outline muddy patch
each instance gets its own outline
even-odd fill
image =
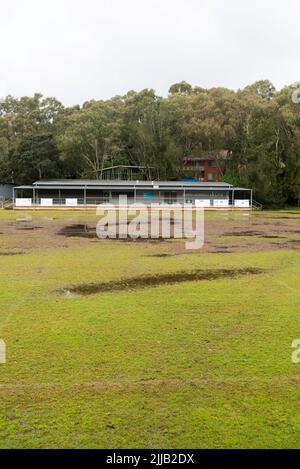
[[[20,252],[14,251],[7,251],[5,252],[0,252],[0,256],[14,256],[23,255],[26,253],[21,251]]]
[[[76,237],[87,238],[92,239],[97,237],[96,229],[88,226],[87,224],[72,224],[74,225],[69,225],[64,227],[59,230],[58,234],[62,236],[71,237]]]
[[[218,253],[232,253],[235,252],[231,249],[230,248],[234,247],[232,246],[227,246],[221,245],[217,245],[216,247],[215,245],[214,251],[211,252]]]
[[[189,272],[183,271],[173,273],[148,276],[134,277],[126,279],[95,284],[84,284],[66,288],[60,289],[58,293],[65,294],[68,292],[85,296],[99,293],[129,291],[155,287],[163,285],[170,285],[180,283],[195,281],[211,281],[226,278],[236,278],[247,275],[256,275],[265,272],[261,269],[255,268],[238,269],[228,269],[206,270],[197,270]]]
[[[159,254],[152,254],[145,257],[158,258],[167,258],[175,256],[175,254],[161,253]]]
[[[95,239],[102,239],[97,236],[96,227],[91,227],[86,224],[73,224],[71,225],[65,226],[58,231],[57,234],[62,236],[71,237],[75,237]],[[111,241],[119,241],[127,243],[136,243],[134,242],[143,243],[155,243],[168,241],[169,239],[173,239],[173,234],[172,229],[170,233],[170,238],[164,238],[159,232],[159,236],[155,238],[143,237],[139,236],[139,237],[128,236],[124,237],[123,232],[119,235],[121,227],[127,226],[124,224],[117,224],[115,228],[115,236],[110,238]],[[175,223],[171,221],[170,225],[174,226]],[[148,222],[144,224],[149,225]],[[126,223],[129,224],[130,222]]]
[[[268,239],[286,239],[286,237],[285,236],[273,235],[264,235],[260,236],[261,238]]]
[[[263,235],[263,232],[248,230],[250,231],[246,231],[228,232],[225,233],[221,236],[226,236],[230,237],[234,236],[235,237],[243,237],[248,236],[246,237],[253,236],[259,236]]]
[[[169,241],[169,237],[168,239],[162,237],[156,238],[140,238],[142,237],[136,238],[132,237],[122,238],[118,237],[118,234],[115,240],[127,243],[142,243],[155,244],[161,242],[167,242]]]
[[[40,226],[17,226],[16,229],[18,231],[31,231],[40,230],[43,228]]]
[[[300,219],[299,215],[298,217],[294,216],[295,217],[291,216],[290,217],[288,216],[282,216],[278,217],[274,216],[267,216],[266,219],[275,220],[300,220]]]

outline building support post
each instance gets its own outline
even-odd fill
[[[86,196],[86,185],[84,188],[84,205],[86,209],[86,201],[87,203]]]

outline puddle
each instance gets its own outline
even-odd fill
[[[69,290],[64,290],[65,297],[68,298],[74,298],[75,295]]]
[[[228,269],[206,270],[197,270],[189,272],[183,271],[173,273],[148,276],[134,277],[126,279],[100,283],[96,284],[84,284],[59,290],[59,293],[63,293],[70,292],[71,294],[90,295],[98,293],[134,290],[159,286],[169,284],[169,285],[178,283],[209,280],[210,281],[225,278],[235,278],[246,275],[255,275],[265,272],[261,269],[255,268],[247,268],[243,269]]]
[[[28,216],[29,217],[18,218],[17,217],[16,222],[30,222],[32,221],[32,217]]]
[[[89,238],[94,239],[92,238],[97,238],[97,234],[95,228],[92,228],[85,224],[72,224],[74,225],[69,225],[62,228],[58,233],[60,235],[68,237],[76,237]]]
[[[58,231],[58,235],[69,237],[77,237],[95,239],[100,239],[96,232],[96,228],[90,227],[85,224],[72,224],[62,228]],[[160,235],[158,238],[148,238],[136,237],[136,238],[128,236],[126,238],[120,237],[118,232],[118,228],[126,225],[116,225],[116,237],[110,239],[113,240],[132,243],[131,242],[155,243],[160,242],[166,241],[170,238],[165,238]]]

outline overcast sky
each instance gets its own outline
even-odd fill
[[[300,0],[294,0],[25,0],[0,0],[0,47],[1,53],[0,94],[11,94],[15,96],[30,95],[37,91],[49,96],[55,96],[65,104],[70,105],[94,98],[105,99],[132,89],[154,88],[160,95],[166,95],[171,84],[182,80],[205,87],[222,86],[238,89],[261,78],[269,78],[277,88],[300,80]]]

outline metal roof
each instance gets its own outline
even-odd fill
[[[101,187],[105,186],[126,187],[154,187],[158,186],[162,188],[165,187],[170,187],[179,188],[184,187],[207,188],[229,188],[233,187],[232,185],[224,182],[193,182],[171,181],[127,181],[111,180],[113,181],[105,180],[73,180],[69,179],[65,180],[47,180],[37,181],[33,183],[33,187],[51,187],[55,186],[64,187],[83,187],[94,186]]]
[[[120,168],[133,169],[156,169],[153,167],[144,166],[140,166],[122,165],[115,165],[117,166],[106,167],[102,169],[98,170],[101,172],[103,171],[103,172],[108,170]]]
[[[193,182],[171,181],[123,181],[83,180],[43,180],[34,182],[32,186],[27,185],[14,187],[20,189],[53,189],[57,190],[62,189],[105,189],[116,190],[120,189],[127,190],[141,189],[148,190],[184,190],[196,190],[201,191],[210,190],[208,191],[219,190],[249,191],[251,189],[235,187],[230,184],[223,182]]]

